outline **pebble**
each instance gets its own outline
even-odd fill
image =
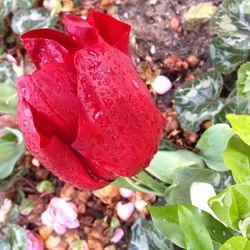
[[[153,89],[157,94],[162,95],[168,92],[172,87],[172,82],[166,77],[162,75],[158,75],[154,81],[151,86],[152,86]]]

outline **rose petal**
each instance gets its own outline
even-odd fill
[[[118,243],[123,237],[124,236],[124,232],[122,228],[117,228],[114,233],[111,239],[109,240],[114,243]]]
[[[63,58],[66,54],[68,50],[75,47],[74,41],[68,36],[62,32],[51,29],[38,29],[34,30],[24,33],[21,38],[28,53],[31,59],[37,68],[40,68],[45,65],[52,62],[63,62]]]
[[[125,221],[126,221],[130,218],[134,211],[135,207],[133,202],[129,202],[129,203],[122,204],[122,202],[118,202],[116,207],[117,211],[117,216],[118,214],[119,218]]]
[[[128,50],[129,40],[129,35],[131,30],[131,26],[116,19],[110,16],[106,15],[101,12],[93,10],[92,9],[89,13],[87,18],[87,22],[91,24],[93,27],[97,28],[99,33],[101,36],[107,43],[116,48],[127,55],[129,54]]]
[[[89,173],[86,168],[80,160],[77,155],[72,149],[56,136],[52,136],[51,138],[48,138],[38,131],[34,124],[32,112],[29,105],[23,100],[19,100],[18,110],[18,114],[19,124],[22,129],[23,134],[28,148],[32,155],[39,160],[39,162],[46,166],[50,171],[63,180],[71,184],[81,188],[97,189],[103,187],[109,183],[102,180],[94,179]],[[40,147],[40,141],[43,140],[47,142],[44,148]]]
[[[77,130],[79,104],[73,91],[73,84],[67,73],[67,67],[61,64],[53,63],[46,66],[30,75],[19,78],[17,82],[19,99],[24,98],[37,112],[34,113],[35,117],[35,122],[46,135],[57,135],[61,138],[65,139],[68,143],[72,142],[76,136]]]
[[[97,42],[98,38],[98,34],[96,29],[92,28],[87,21],[86,21],[81,18],[71,14],[65,14],[63,17],[63,23],[66,29],[69,34],[74,40],[77,45],[82,48],[88,47],[89,46],[94,43]]]
[[[106,44],[99,43],[87,49],[77,51],[75,58],[75,63],[78,73],[78,97],[84,109],[84,116],[79,124],[77,137],[72,147],[82,155],[87,161],[93,173],[97,176],[102,176],[104,171],[121,176],[132,176],[136,174],[148,165],[156,151],[158,142],[161,136],[161,129],[163,125],[163,118],[159,111],[156,109],[147,89],[135,70],[128,57]]]

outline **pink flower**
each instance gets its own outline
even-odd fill
[[[67,229],[67,228],[71,229],[79,227],[79,222],[77,218],[76,206],[72,202],[68,202],[61,198],[56,197],[51,200],[49,205],[46,211],[42,213],[41,217],[42,221],[46,226],[51,227],[52,227],[57,234],[61,235],[65,233]]]
[[[26,244],[26,250],[42,250],[44,249],[44,245],[42,240],[39,235],[35,233],[28,230],[26,230],[27,239]]]
[[[114,233],[111,239],[109,240],[114,243],[118,243],[123,237],[124,236],[124,232],[122,228],[117,228]]]
[[[117,212],[118,217],[123,220],[126,221],[130,218],[133,213],[135,209],[134,203],[133,202],[129,202],[124,204],[122,202],[118,202],[116,206]]]

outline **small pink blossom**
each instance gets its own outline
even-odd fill
[[[133,213],[135,209],[134,203],[133,202],[129,202],[124,204],[121,203],[123,202],[118,202],[116,207],[118,216],[119,216],[119,218],[125,221],[126,221],[130,218]]]
[[[116,243],[120,241],[124,235],[124,232],[122,228],[117,228],[114,233],[111,239],[110,240],[111,242]]]
[[[123,198],[130,198],[135,195],[135,194],[136,193],[131,190],[124,188],[120,188],[120,193]]]
[[[27,239],[26,244],[26,250],[42,250],[44,249],[44,245],[42,240],[39,235],[35,233],[28,230],[26,230]]]
[[[5,223],[12,207],[12,201],[8,199],[4,199],[2,206],[0,208],[0,223]]]
[[[79,221],[77,217],[76,207],[74,203],[65,201],[64,199],[55,197],[51,200],[49,205],[46,211],[43,212],[41,216],[42,221],[46,226],[51,227],[52,227],[57,234],[61,235],[65,233],[67,229],[67,228],[71,229],[79,227]]]

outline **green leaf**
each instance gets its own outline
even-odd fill
[[[230,239],[224,244],[223,244],[219,250],[249,250],[250,248],[250,240],[248,240],[245,238],[241,236],[235,236]]]
[[[219,171],[229,171],[228,167],[224,164],[223,157],[222,153],[226,150],[227,146],[229,140],[234,134],[233,130],[226,124],[217,124],[207,129],[201,136],[199,140],[196,145],[196,148],[200,150],[198,154],[202,156],[208,167],[214,170]]]
[[[210,2],[206,3],[200,3],[196,5],[191,7],[188,11],[188,12],[184,14],[184,26],[186,30],[199,32],[200,29],[202,25],[210,20],[210,19],[214,14],[217,8],[216,6],[215,6]]]
[[[2,19],[6,17],[9,13],[14,11],[15,10],[16,10],[18,2],[17,4],[17,1],[19,0],[1,0],[0,3],[0,19]]]
[[[25,147],[21,132],[17,130],[8,128],[9,132],[17,137],[18,141],[19,142],[15,142],[15,138],[11,141],[5,140],[0,138],[0,180],[5,178],[9,176],[12,172],[16,163],[23,153],[24,153]]]
[[[246,50],[250,49],[250,38],[249,34],[250,30],[250,4],[249,0],[225,0],[211,20],[210,25],[211,23],[211,31],[216,32],[219,37],[226,43],[231,46],[237,49]]]
[[[205,120],[209,119],[213,119],[216,114],[223,108],[224,102],[222,99],[218,99],[222,89],[223,85],[223,81],[221,76],[218,72],[214,71],[199,76],[195,79],[191,81],[186,82],[184,86],[176,90],[174,97],[176,104],[175,108],[178,114],[178,118],[181,123],[182,127],[186,129],[194,132],[199,130],[200,124]]]
[[[177,205],[173,206],[150,206],[149,208],[152,219],[154,223],[165,236],[172,242],[180,247],[185,248],[185,237],[180,225],[179,219],[179,215],[178,211],[180,207],[185,207],[183,208],[188,209],[192,216],[187,219],[186,223],[192,222],[192,218],[194,217],[207,228],[207,230],[214,243],[222,244],[231,237],[232,237],[232,233],[221,223],[214,218],[208,213],[197,208],[191,205]],[[196,224],[197,223],[193,223],[195,227]],[[188,216],[190,215],[188,212]]]
[[[238,71],[238,78],[236,83],[237,91],[237,95],[240,96],[247,98],[249,101],[250,99],[250,63],[246,63],[242,65],[241,66]]]
[[[151,221],[144,220],[143,218],[138,218],[135,222],[132,227],[132,238],[128,249],[131,250],[152,250],[150,249],[159,250],[172,250],[174,249],[172,243],[166,239],[166,238],[154,225]]]
[[[11,246],[9,242],[8,243],[8,239],[5,238],[7,237],[0,237],[0,249],[3,250],[11,250]]]
[[[31,8],[33,4],[35,1],[36,0],[18,0],[18,7],[21,9],[27,9]]]
[[[187,249],[198,250],[202,249],[205,250],[213,250],[213,247],[212,240],[210,236],[208,231],[203,223],[197,218],[193,214],[189,209],[184,207],[185,206],[179,206],[178,209],[178,214],[180,226],[185,238],[185,245]]]
[[[239,223],[245,219],[250,216],[250,185],[244,184],[238,184],[229,187],[214,197],[210,198],[208,202],[209,205],[218,218],[229,227],[233,228],[235,230],[240,231]]]
[[[210,54],[214,68],[223,74],[227,75],[231,73],[236,70],[239,65],[246,61],[249,53],[247,50],[239,50],[232,47],[226,44],[219,37],[215,37],[209,47]]]
[[[15,72],[13,69],[12,64],[9,62],[0,62],[0,85],[3,84],[13,84],[15,86],[16,77],[16,73]]]
[[[250,112],[250,101],[240,96],[236,96],[227,100],[224,106],[221,110],[214,118],[214,123],[223,123],[227,122],[226,115],[229,113],[242,114],[246,114]]]
[[[11,249],[14,250],[25,250],[26,248],[26,243],[27,237],[24,228],[21,227],[15,224],[7,224],[8,231],[8,235],[9,241],[12,247]]]
[[[190,167],[190,166],[203,168],[204,167],[204,163],[202,159],[202,158],[195,154],[190,151],[184,150],[178,150],[174,151],[158,151],[151,162],[149,167],[147,169],[148,172],[162,181],[162,182],[172,184],[173,182],[173,174],[175,170],[176,169],[180,167]]]
[[[172,142],[165,139],[163,139],[160,143],[158,149],[158,150],[165,151],[172,151],[177,150],[177,146],[173,143]]]
[[[47,192],[48,193],[53,193],[54,191],[54,187],[51,181],[47,180],[45,180],[37,184],[36,188],[39,193]]]
[[[10,114],[15,115],[17,106],[17,100],[16,89],[12,85],[6,84],[0,84],[0,112]]]
[[[35,207],[35,205],[33,201],[29,199],[26,199],[22,200],[22,201],[19,208],[20,212],[22,215],[26,215],[26,216],[30,214]]]
[[[13,31],[18,34],[21,34],[31,29],[35,29],[49,27],[50,25],[51,20],[49,12],[46,9],[42,8],[38,8],[34,9],[30,9],[26,10],[20,9],[14,13],[12,20],[11,26]]]
[[[223,155],[224,161],[228,168],[232,171],[233,177],[236,183],[250,183],[250,146],[249,146],[242,141],[237,135],[234,135],[229,141],[228,146],[226,150]]]
[[[168,204],[172,205],[176,204],[180,204],[191,203],[190,196],[190,188],[193,182],[204,182],[208,183],[213,184],[216,186],[219,184],[220,180],[220,175],[214,171],[209,169],[194,168],[186,167],[180,167],[175,170],[174,175],[174,181],[172,185],[166,190],[166,200]]]
[[[126,188],[131,190],[134,191],[138,191],[140,190],[136,188],[128,182],[128,178],[118,177],[116,180],[111,183],[111,185],[118,187]]]
[[[246,144],[250,145],[250,115],[242,115],[228,114],[227,117],[232,127],[235,132]]]

